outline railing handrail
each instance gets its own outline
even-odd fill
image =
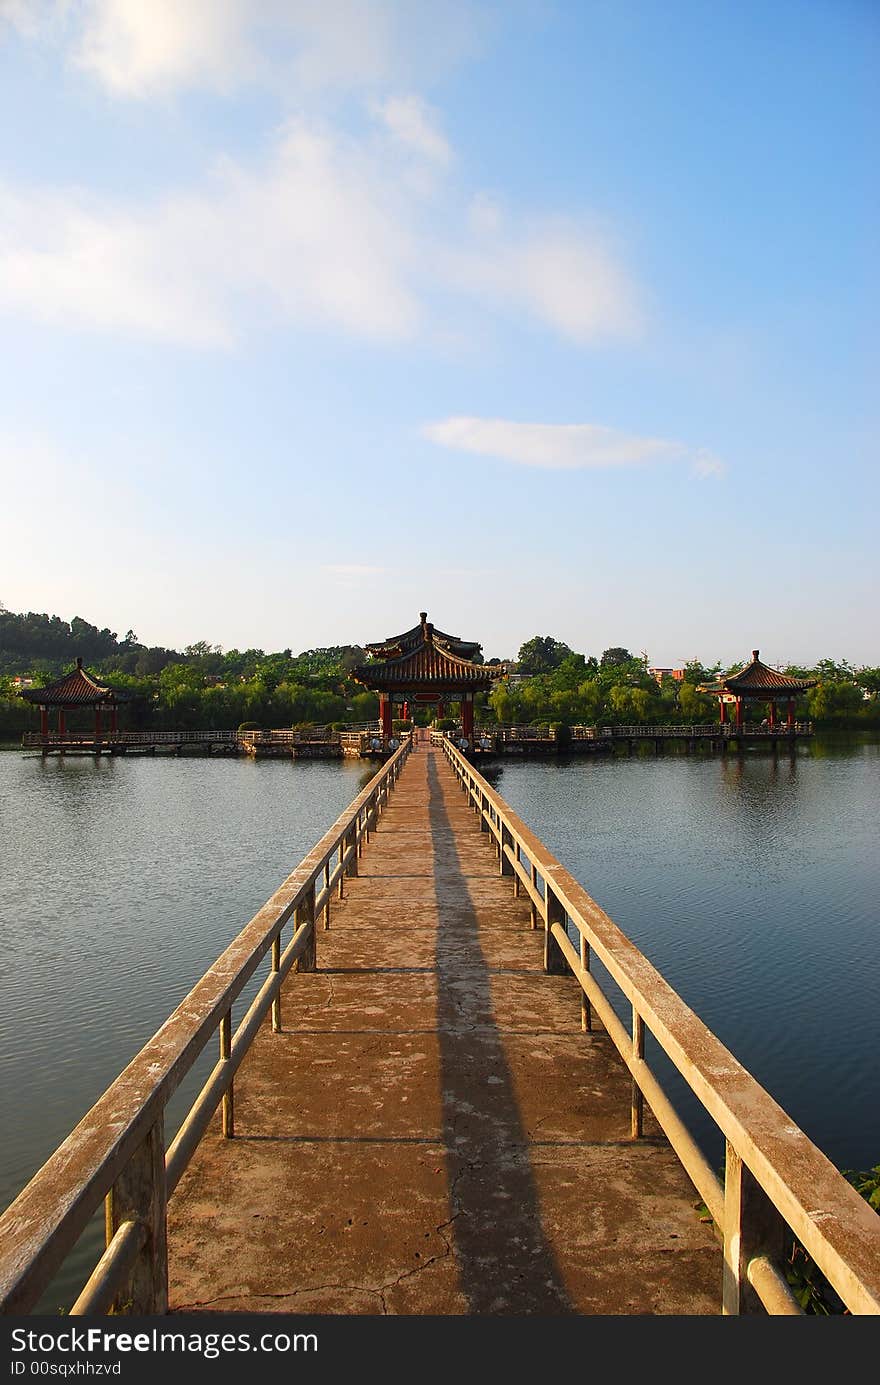
[[[178,1007],[102,1095],[0,1217],[0,1312],[21,1314],[31,1309],[103,1200],[162,1120],[166,1104],[223,1020],[228,1024],[232,1006],[266,954],[273,950],[273,972],[236,1031],[247,1039],[235,1056],[238,1063],[280,989],[279,940],[284,924],[306,906],[306,922],[296,930],[284,954],[287,970],[313,940],[317,911],[328,905],[333,885],[352,868],[361,844],[409,753],[411,743],[406,739],[190,991]],[[191,1110],[209,1093],[211,1102],[201,1101],[206,1114],[198,1136],[168,1170],[172,1190],[211,1116],[231,1084],[234,1067],[219,1065]],[[131,1240],[133,1256],[141,1243],[122,1229],[118,1233]],[[331,869],[331,859],[338,852],[338,861]],[[323,873],[323,890],[317,887]]]
[[[443,749],[498,845],[503,867],[512,872],[529,895],[579,983],[602,1016],[638,1087],[658,1096],[655,1112],[719,1227],[725,1228],[725,1193],[675,1114],[644,1059],[643,1025],[647,1027],[727,1139],[728,1168],[744,1166],[852,1312],[880,1314],[880,1219],[871,1207],[670,986],[650,962],[448,739],[442,740]],[[631,1040],[590,972],[583,945],[593,949],[633,1009],[633,1034]],[[581,957],[576,954],[564,926],[567,917],[582,938]],[[728,1226],[725,1259],[739,1248],[739,1229]],[[727,1199],[736,1197],[733,1177]],[[521,864],[521,852],[531,865],[528,870]]]

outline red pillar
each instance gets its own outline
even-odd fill
[[[118,707],[114,704],[111,709],[111,733],[115,736],[118,729]]]
[[[769,704],[769,724],[771,729],[775,728],[777,720],[776,713],[776,702],[771,700]]]
[[[789,730],[793,729],[794,723],[794,699],[789,697],[787,707],[787,720],[786,725]]]
[[[64,739],[66,735],[66,722],[65,709],[60,706],[58,713],[58,732],[60,739]]]
[[[743,727],[743,704],[741,696],[736,698],[736,717],[735,724],[737,732],[741,732]]]
[[[438,719],[445,717],[445,704],[442,699],[438,699],[438,708],[437,713]]]
[[[48,721],[48,708],[44,706],[40,706],[40,730],[41,736],[45,738],[48,734],[49,730]]]
[[[388,739],[392,736],[392,705],[389,697],[381,694],[380,703],[381,731],[383,738]]]
[[[471,695],[467,695],[462,698],[461,707],[462,733],[469,743],[473,744],[474,712],[474,707],[473,700]]]
[[[102,733],[102,723],[100,706],[96,705],[95,712],[95,739],[97,740],[101,739]]]
[[[720,716],[720,723],[723,727],[726,723],[727,715],[727,705],[723,698],[719,698]]]

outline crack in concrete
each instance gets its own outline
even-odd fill
[[[170,1311],[171,1315],[188,1312],[210,1305],[224,1303],[233,1303],[245,1300],[267,1300],[278,1301],[331,1290],[346,1292],[358,1292],[378,1298],[383,1305],[383,1312],[387,1312],[384,1297],[385,1286],[378,1288],[334,1282],[324,1284],[304,1286],[300,1288],[275,1293],[268,1291],[255,1291],[251,1293],[223,1294],[206,1299],[175,1305]]]

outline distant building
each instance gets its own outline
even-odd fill
[[[650,675],[654,677],[658,684],[661,685],[664,677],[670,677],[677,681],[683,681],[685,674],[685,669],[650,667],[647,670]]]

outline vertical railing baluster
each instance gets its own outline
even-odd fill
[[[766,1256],[772,1263],[781,1264],[792,1241],[791,1233],[777,1210],[728,1140],[726,1147],[724,1219],[723,1235],[724,1243],[722,1293],[722,1315],[764,1313],[764,1307],[748,1279],[748,1264],[758,1256]]]
[[[536,931],[538,924],[538,909],[533,896],[531,902],[531,929]],[[538,873],[536,865],[532,862],[530,872],[533,895],[537,890],[537,885]]]
[[[552,934],[553,923],[565,924],[566,914],[561,902],[556,896],[545,877],[544,916],[545,931],[544,948],[544,971],[549,974],[565,974],[568,969],[566,958],[559,944]]]
[[[329,930],[331,923],[331,900],[330,877],[331,871],[329,858],[324,867],[325,897],[323,924],[324,929]]]
[[[642,1092],[634,1077],[632,1083],[631,1108],[631,1134],[633,1139],[641,1138],[643,1134],[644,1101]],[[632,1023],[632,1054],[635,1059],[644,1059],[645,1032],[643,1019],[637,1012],[633,1004]]]
[[[590,1032],[592,1028],[592,1008],[587,992],[583,989],[581,1000],[581,1027],[583,1032]],[[582,969],[589,974],[591,961],[590,946],[585,936],[581,932],[580,939],[580,957]]]
[[[280,987],[272,1002],[271,1017],[272,1029],[273,1033],[280,1033],[282,1028],[281,1007],[281,993]],[[280,930],[278,935],[273,939],[271,953],[271,971],[276,974],[280,973],[281,950]]]
[[[234,1086],[231,1080],[223,1095],[221,1106],[222,1133],[225,1138],[234,1138]],[[221,1061],[229,1060],[231,1053],[231,1027],[232,1013],[230,1008],[221,1018],[219,1029],[219,1054]]]
[[[168,1310],[167,1193],[165,1171],[164,1122],[161,1113],[116,1180],[105,1203],[105,1224],[108,1243],[125,1222],[134,1221],[144,1225],[146,1236],[131,1272],[126,1290],[117,1297],[114,1306],[116,1313],[140,1315],[165,1315]]]

